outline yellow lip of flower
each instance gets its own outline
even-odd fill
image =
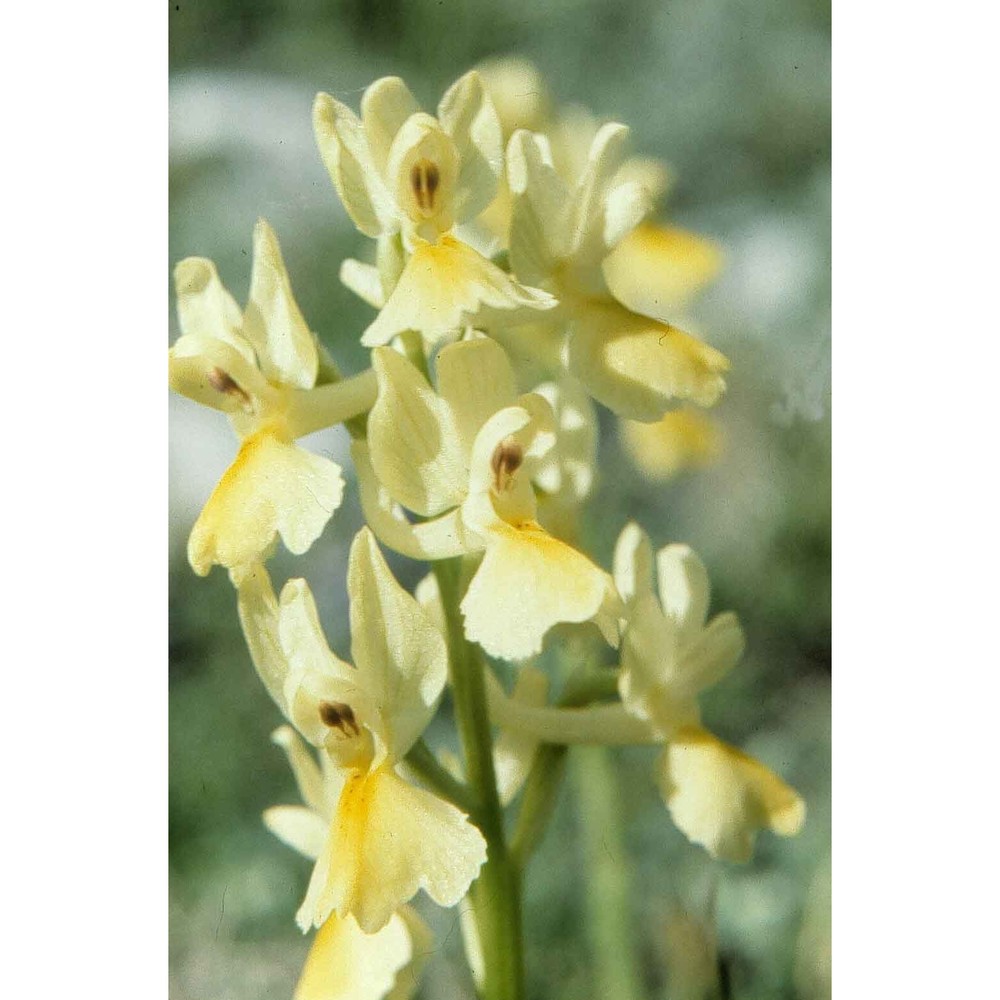
[[[367,935],[350,914],[340,917],[332,913],[320,927],[308,955],[293,997],[297,1000],[405,1000],[415,991],[424,957],[428,954],[433,940],[430,930],[412,908],[403,904],[380,930]],[[343,774],[322,754],[319,766],[291,726],[281,726],[271,738],[286,753],[304,804],[272,807],[264,812],[265,825],[281,840],[315,863],[323,851],[328,829],[336,813],[344,782]]]
[[[405,330],[418,330],[433,344],[476,319],[482,322],[497,310],[507,323],[524,322],[534,311],[554,308],[555,299],[540,290],[524,287],[468,245],[450,235],[455,224],[474,218],[493,200],[502,168],[503,143],[497,116],[476,72],[469,72],[443,95],[436,118],[421,111],[402,79],[384,77],[367,89],[361,103],[361,117],[327,94],[318,94],[314,106],[314,127],[319,148],[339,196],[359,229],[386,246],[386,238],[399,233],[410,256],[391,282],[354,260],[341,272],[346,284],[382,312],[362,336],[365,346],[384,345]]]
[[[514,197],[509,256],[515,273],[521,280],[553,291],[561,305],[554,319],[566,329],[566,364],[595,398],[621,416],[648,422],[660,418],[673,400],[688,399],[704,407],[714,404],[723,390],[728,361],[722,354],[669,324],[634,313],[612,297],[602,267],[609,253],[640,223],[651,205],[651,196],[641,180],[619,178],[620,164],[627,128],[613,123],[600,127],[594,138],[586,165],[571,190],[553,168],[551,148],[545,137],[518,130],[508,143],[508,178]]]
[[[290,581],[277,599],[262,564],[238,586],[240,618],[255,667],[275,701],[299,732],[318,748],[333,776],[326,780],[332,791],[318,792],[315,776],[299,780],[313,806],[337,801],[322,832],[298,813],[279,821],[288,840],[315,847],[317,860],[297,919],[303,930],[323,925],[332,913],[343,919],[351,915],[368,935],[386,926],[394,913],[422,887],[439,905],[452,906],[464,896],[486,858],[485,840],[461,811],[427,791],[410,786],[396,771],[396,766],[431,720],[447,677],[447,651],[443,637],[425,610],[394,580],[367,527],[360,532],[351,547],[348,575],[353,667],[338,659],[326,646],[311,593],[304,581]]]
[[[582,622],[594,618],[614,593],[609,577],[582,554],[546,532],[537,522],[537,507],[531,483],[556,439],[552,410],[543,397],[530,393],[517,398],[513,373],[502,348],[486,338],[449,345],[437,356],[437,393],[411,363],[396,352],[382,347],[372,353],[379,384],[379,396],[369,416],[368,444],[352,446],[366,518],[383,541],[407,555],[433,560],[482,551],[486,552],[462,603],[467,636],[493,655],[517,661],[538,652],[547,629],[560,622]],[[431,521],[411,525],[394,507],[396,503]]]
[[[377,317],[364,332],[361,342],[366,346],[385,345],[404,330],[419,330],[429,343],[434,344],[474,320],[478,323],[488,323],[501,312],[503,323],[513,324],[525,322],[535,313],[554,308],[557,301],[547,292],[521,285],[465,243],[446,234],[435,242],[417,241],[398,281]]]
[[[699,726],[682,728],[668,744],[661,758],[659,780],[662,793],[675,823],[692,842],[701,845],[714,857],[743,864],[751,859],[757,829],[769,829],[781,836],[795,836],[805,821],[806,805],[796,791],[756,759],[717,739]]]
[[[374,377],[371,373],[314,389],[319,368],[319,348],[295,301],[277,240],[264,219],[254,229],[254,253],[249,302],[242,313],[222,284],[213,263],[201,258],[188,258],[176,266],[175,275],[181,336],[169,353],[169,380],[174,390],[227,413],[242,442],[239,453],[214,490],[194,526],[188,544],[189,559],[196,572],[205,576],[214,564],[224,565],[237,580],[281,538],[292,553],[305,553],[342,501],[343,479],[338,465],[295,446],[294,438],[365,411],[374,399]]]

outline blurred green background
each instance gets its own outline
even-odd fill
[[[805,830],[793,841],[762,835],[751,866],[716,864],[676,832],[651,780],[653,750],[615,753],[616,799],[625,831],[625,854],[608,858],[628,887],[631,932],[646,998],[709,997],[698,963],[722,969],[731,995],[742,999],[829,996],[830,708],[830,108],[829,4],[821,0],[687,0],[454,2],[450,0],[274,0],[256,3],[203,0],[170,6],[170,261],[192,254],[212,257],[239,302],[248,290],[252,223],[263,214],[279,235],[300,306],[346,373],[366,363],[358,339],[372,312],[338,283],[339,261],[367,249],[341,208],[316,151],[309,122],[312,97],[322,88],[357,108],[362,90],[379,75],[401,74],[430,110],[448,83],[486,57],[516,53],[538,65],[556,102],[586,104],[597,116],[630,124],[634,151],[667,160],[676,176],[664,217],[716,239],[726,251],[726,269],[693,310],[700,330],[733,361],[729,391],[715,412],[725,445],[715,465],[658,484],[643,479],[621,450],[614,421],[603,412],[598,488],[589,508],[587,546],[606,566],[620,526],[636,518],[659,544],[686,540],[702,554],[713,576],[715,610],[735,609],[748,632],[745,661],[705,699],[705,722],[718,734],[761,758],[799,788],[810,808]],[[185,539],[204,500],[234,453],[234,438],[222,417],[171,397],[170,770],[171,997],[175,1000],[289,997],[308,945],[292,923],[310,866],[264,830],[261,810],[297,797],[283,757],[267,738],[280,719],[253,672],[238,626],[232,589],[222,570],[199,580],[184,560]],[[526,911],[530,997],[557,1000],[597,999],[583,921],[587,858],[578,823],[579,802],[564,790],[552,829],[529,872]],[[274,559],[274,576],[305,575],[316,593],[332,647],[347,656],[345,552],[362,519],[350,478],[346,502],[307,557]],[[455,1000],[473,995],[461,959],[456,914],[420,904],[439,940],[419,997]],[[345,434],[331,430],[309,443],[349,467]],[[419,566],[392,561],[405,585],[417,582]]]

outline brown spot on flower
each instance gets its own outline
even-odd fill
[[[496,490],[502,492],[509,487],[513,475],[522,465],[524,456],[522,447],[511,435],[499,443],[491,456],[490,465],[493,475],[493,483]]]
[[[411,186],[418,205],[424,214],[429,215],[433,213],[435,206],[435,195],[440,183],[440,173],[437,165],[426,159],[422,159],[412,166],[410,177]]]
[[[345,736],[359,736],[360,730],[352,709],[347,703],[321,702],[319,706],[320,717],[324,724],[339,731]]]
[[[239,400],[244,409],[249,409],[251,404],[249,396],[227,372],[217,367],[213,367],[208,374],[208,381],[212,388],[221,393],[235,398]]]

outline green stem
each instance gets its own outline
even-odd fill
[[[565,771],[567,749],[566,745],[544,744],[538,748],[533,765],[524,786],[520,810],[511,843],[511,853],[519,870],[523,872],[530,858],[540,843],[555,809],[558,791]]]
[[[434,567],[447,624],[450,676],[455,714],[464,756],[467,778],[476,798],[475,808],[469,813],[487,842],[487,861],[470,892],[484,961],[483,1000],[524,1000],[523,952],[521,921],[520,876],[506,844],[502,811],[497,792],[491,731],[484,680],[485,666],[479,650],[465,639],[459,606],[463,591],[460,559],[435,562]]]
[[[596,987],[594,995],[622,1000],[639,1000],[642,992],[630,925],[628,863],[624,847],[620,805],[615,775],[611,766],[609,751],[603,747],[580,747],[574,755],[570,776],[576,793],[584,869],[588,876],[584,881],[587,928],[594,965]]]

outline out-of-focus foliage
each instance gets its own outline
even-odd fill
[[[798,839],[761,838],[751,866],[716,865],[674,829],[649,774],[653,750],[632,749],[615,754],[628,851],[621,872],[630,882],[635,940],[649,998],[693,997],[706,967],[720,964],[739,998],[829,995],[829,728],[830,584],[829,257],[829,7],[823,0],[688,0],[455,2],[451,0],[264,0],[180,2],[170,10],[171,103],[170,261],[194,254],[211,257],[238,300],[248,289],[252,223],[263,214],[277,231],[303,313],[347,373],[366,363],[358,339],[373,313],[337,281],[339,263],[365,245],[339,205],[313,143],[311,99],[321,88],[355,106],[361,90],[381,74],[402,74],[429,107],[455,77],[485,58],[514,52],[537,63],[557,102],[585,104],[599,116],[630,124],[634,151],[667,160],[675,179],[661,216],[713,238],[726,255],[721,276],[692,308],[697,332],[732,359],[728,392],[710,416],[718,426],[718,455],[713,463],[658,483],[642,478],[622,444],[615,421],[602,412],[599,479],[583,536],[590,553],[607,567],[617,532],[629,517],[640,521],[656,543],[687,541],[703,556],[712,576],[716,609],[734,608],[747,628],[748,656],[704,701],[711,729],[777,768],[807,799],[809,818]],[[266,806],[297,800],[285,763],[267,737],[280,718],[251,670],[236,617],[233,590],[221,571],[198,580],[184,560],[184,544],[198,510],[235,449],[226,422],[181,398],[171,398],[171,997],[241,999],[289,996],[307,947],[292,921],[309,869],[266,832],[259,815]],[[559,1000],[593,995],[584,934],[574,804],[566,795],[527,879],[526,920],[530,996]],[[351,480],[343,509],[293,572],[310,579],[334,650],[346,654],[346,549],[362,520]],[[421,997],[456,998],[472,995],[459,961],[457,915],[428,910],[443,956],[430,964]],[[350,467],[342,430],[322,435],[315,446]],[[399,558],[392,562],[405,586],[414,586],[419,568]],[[292,565],[278,555],[271,568],[279,579]],[[691,967],[678,968],[676,954],[691,953]]]

